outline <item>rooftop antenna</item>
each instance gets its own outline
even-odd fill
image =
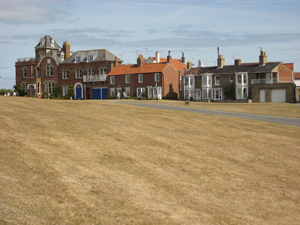
[[[146,60],[147,58],[147,52],[148,48],[147,47],[143,49],[146,49]]]
[[[218,58],[219,56],[219,47],[217,47],[217,48]]]

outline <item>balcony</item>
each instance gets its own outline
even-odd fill
[[[277,83],[277,78],[272,78],[274,79],[253,79],[251,80],[251,84],[272,84]]]
[[[93,75],[95,76],[87,75],[83,75],[83,82],[94,82],[107,81],[107,76],[106,74],[102,75],[98,74],[100,75]]]

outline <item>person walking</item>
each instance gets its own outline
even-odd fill
[[[126,94],[126,90],[124,90],[123,95],[124,99],[126,99],[127,95]]]

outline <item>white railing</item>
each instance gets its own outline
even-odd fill
[[[277,78],[272,78],[274,79],[253,79],[251,80],[251,84],[272,84],[277,83]]]
[[[105,74],[103,75],[93,75],[95,76],[87,75],[83,75],[83,82],[94,82],[103,81],[107,81],[107,75]]]

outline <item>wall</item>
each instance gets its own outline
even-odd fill
[[[271,97],[272,90],[281,89],[285,89],[286,91],[286,102],[293,103],[294,103],[295,99],[295,93],[293,85],[293,83],[281,83],[279,84],[262,84],[252,85],[252,97],[253,103],[261,102],[260,101],[260,90],[265,90],[265,98],[266,102],[271,102],[272,96]]]

